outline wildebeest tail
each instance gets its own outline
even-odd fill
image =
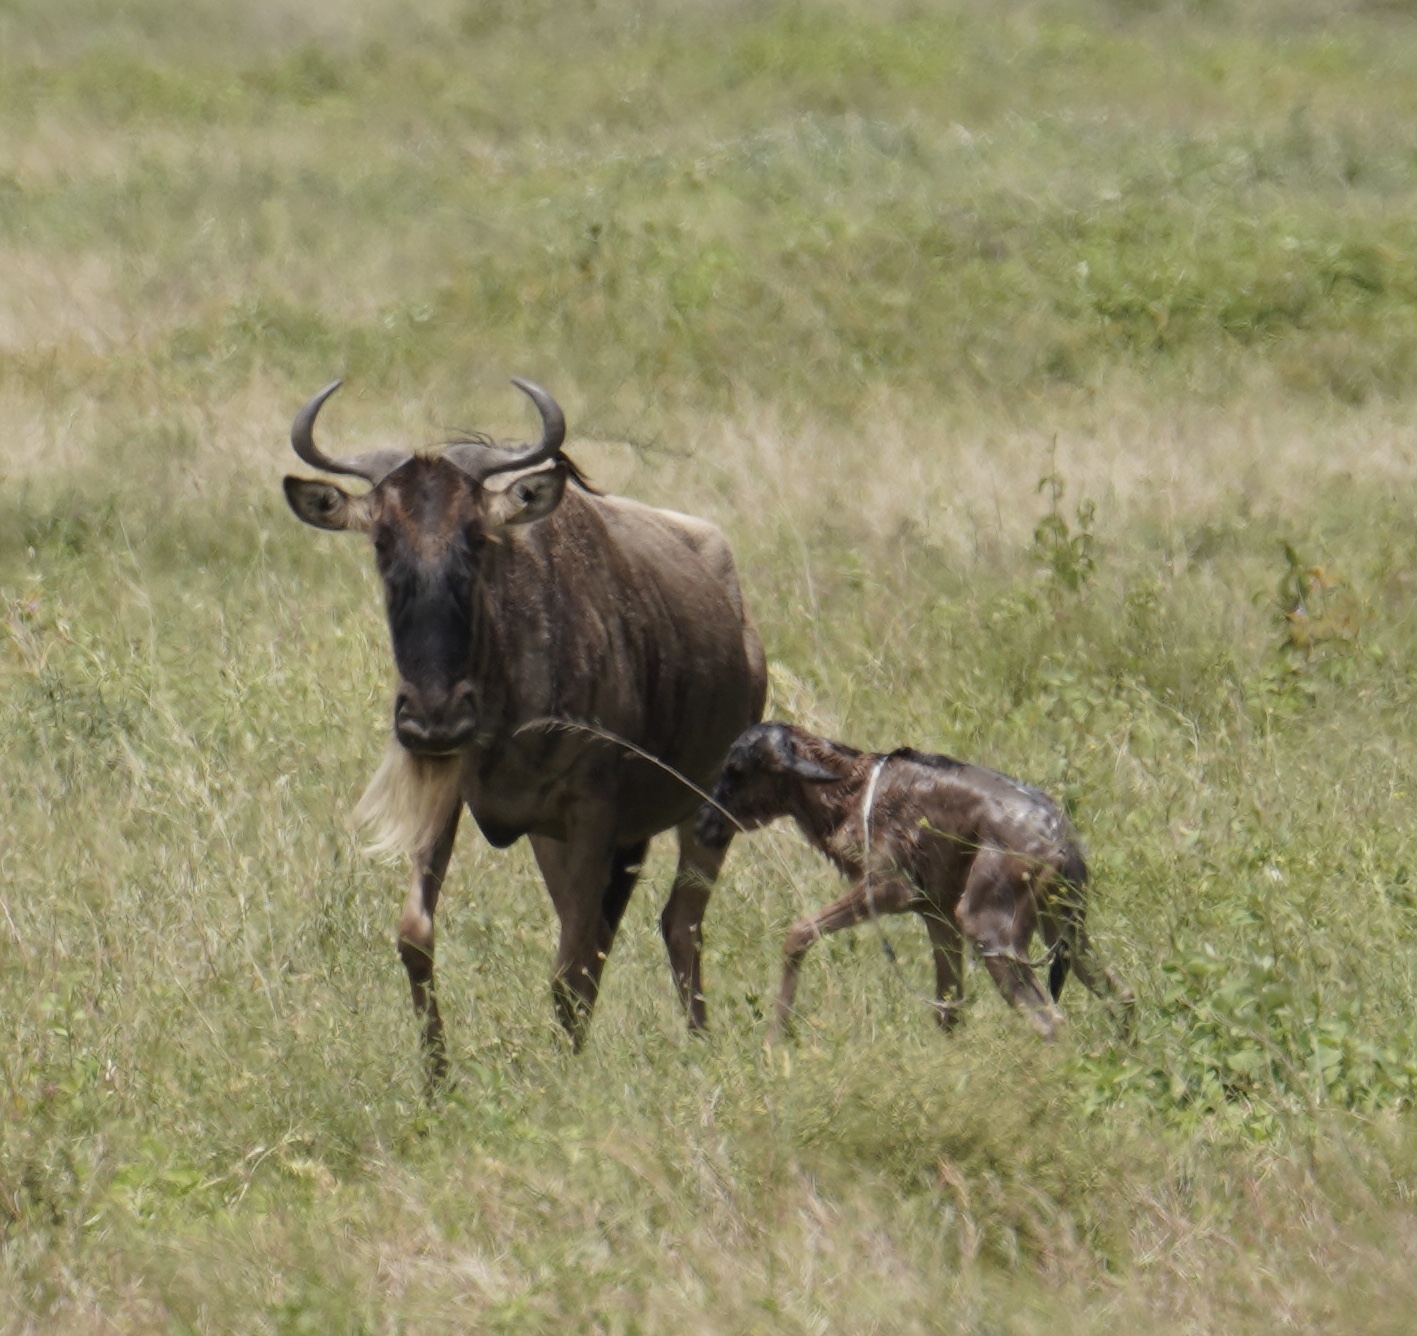
[[[1069,846],[1059,870],[1058,903],[1058,916],[1061,931],[1049,970],[1049,988],[1053,1001],[1058,1002],[1070,970],[1075,933],[1082,920],[1085,892],[1089,874],[1082,851],[1075,844]]]

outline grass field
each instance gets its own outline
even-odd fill
[[[256,0],[3,0],[0,13],[0,751],[0,1332],[383,1332],[1409,1332],[1417,1306],[1417,673],[1417,393],[1417,13],[1410,4],[1129,0],[524,1]],[[496,854],[465,832],[440,915],[440,976],[456,1085],[428,1103],[394,935],[403,871],[366,858],[348,814],[382,750],[392,670],[370,554],[298,525],[279,496],[294,409],[335,374],[349,381],[320,423],[332,445],[423,444],[460,425],[517,437],[530,429],[511,374],[542,381],[569,411],[572,455],[605,487],[715,518],[728,532],[773,665],[773,712],[867,747],[912,743],[988,762],[1064,797],[1090,849],[1097,942],[1140,997],[1138,1035],[1122,1044],[1093,1000],[1070,990],[1065,1039],[1045,1048],[973,970],[967,1025],[944,1041],[922,1005],[928,959],[918,924],[888,924],[899,972],[869,930],[822,945],[807,962],[797,1044],[762,1046],[786,925],[838,887],[787,829],[737,843],[707,921],[711,1043],[684,1035],[656,923],[673,864],[657,849],[617,944],[586,1053],[568,1054],[549,1004],[552,911],[524,848]]]

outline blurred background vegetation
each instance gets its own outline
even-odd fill
[[[0,1055],[0,1331],[1110,1331],[1407,1331],[1417,1298],[1409,1201],[1417,1183],[1417,885],[1414,881],[1414,363],[1417,359],[1417,13],[1406,3],[1194,0],[748,0],[468,3],[0,0],[0,991],[11,1034]],[[892,923],[898,974],[868,932],[822,945],[805,972],[801,1043],[765,1054],[762,1022],[787,924],[837,887],[786,831],[737,845],[708,921],[712,1045],[684,1038],[655,925],[670,853],[655,853],[615,951],[589,1052],[565,1054],[549,1007],[550,911],[526,853],[494,854],[465,833],[440,919],[440,970],[458,1085],[444,1103],[423,1102],[405,984],[391,944],[402,873],[363,857],[347,813],[382,749],[390,671],[373,565],[357,543],[302,530],[279,499],[292,412],[334,374],[349,382],[322,422],[331,443],[425,445],[457,425],[514,437],[530,429],[509,375],[541,380],[569,410],[572,453],[603,486],[713,517],[728,531],[773,663],[773,712],[864,746],[922,745],[978,759],[1054,790],[1074,812],[1095,866],[1094,933],[1142,999],[1136,1042],[1122,1046],[1090,999],[1068,994],[1069,1036],[1047,1050],[973,977],[968,1026],[941,1041],[917,995],[927,976],[923,933]]]

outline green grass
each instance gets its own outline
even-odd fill
[[[0,10],[0,989],[0,1284],[3,1331],[1116,1331],[1407,1331],[1415,1300],[1409,1202],[1417,1176],[1417,903],[1414,432],[1417,38],[1399,5],[1052,3],[383,4],[72,3]],[[403,871],[367,860],[347,816],[380,753],[391,673],[373,565],[358,545],[299,527],[278,496],[293,409],[335,373],[350,383],[321,424],[331,443],[424,443],[454,424],[517,435],[528,427],[508,375],[540,378],[569,409],[573,452],[607,487],[716,518],[728,531],[773,664],[773,711],[861,745],[943,748],[1046,785],[1074,811],[1095,868],[1094,934],[1141,999],[1135,1041],[1121,1045],[1090,998],[1070,992],[1064,1041],[1044,1049],[973,971],[967,1026],[942,1041],[921,1001],[928,961],[918,924],[886,924],[898,970],[868,930],[821,945],[804,970],[800,1042],[762,1049],[786,926],[837,886],[788,830],[737,844],[707,922],[712,1043],[684,1036],[655,922],[673,865],[656,849],[611,963],[588,1051],[569,1056],[549,1005],[552,912],[527,854],[461,841],[440,920],[439,969],[457,1085],[426,1103],[394,930]]]

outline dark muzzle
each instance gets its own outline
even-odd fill
[[[395,701],[394,722],[395,733],[403,748],[418,755],[442,755],[457,751],[471,743],[475,736],[478,722],[473,686],[464,682],[445,692],[422,691],[405,683],[401,688]]]

